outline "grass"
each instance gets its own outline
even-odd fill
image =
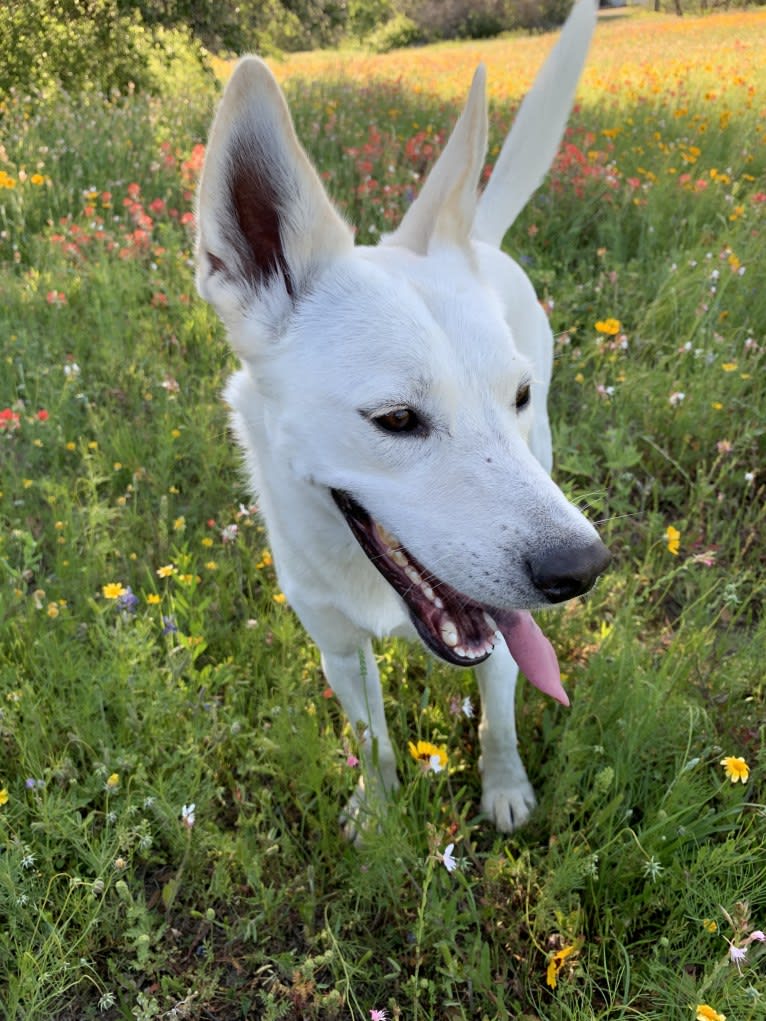
[[[200,150],[216,96],[206,82],[169,81],[166,97],[5,99],[0,184],[0,458],[0,801],[0,983],[7,1017],[27,1021],[100,1018],[369,1018],[373,1008],[401,1018],[688,1021],[702,1004],[737,1021],[764,1017],[763,944],[751,941],[740,974],[727,952],[766,925],[764,620],[766,259],[764,255],[766,16],[734,14],[680,20],[632,18],[601,23],[572,126],[553,172],[507,240],[547,302],[558,341],[553,399],[559,481],[594,516],[615,554],[614,567],[589,598],[547,619],[574,703],[565,711],[525,685],[519,700],[519,737],[541,804],[528,828],[502,839],[478,815],[477,724],[460,707],[476,694],[470,674],[439,666],[415,647],[388,643],[377,649],[403,787],[360,851],[343,844],[336,814],[356,782],[353,736],[324,688],[317,655],[281,597],[264,533],[241,478],[218,393],[233,363],[214,315],[193,295],[190,214]],[[465,44],[375,58],[300,56],[281,65],[299,130],[364,241],[394,223],[442,143],[480,48]],[[488,42],[494,148],[551,38]],[[447,746],[448,768],[424,775],[406,754],[408,740]],[[743,757],[751,768],[745,783],[732,783],[720,763],[725,756]],[[448,874],[439,856],[451,842],[460,867]]]

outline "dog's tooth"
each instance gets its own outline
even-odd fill
[[[409,564],[406,556],[401,549],[392,549],[389,554],[394,563],[401,567],[405,567]]]
[[[420,585],[422,581],[422,577],[421,576],[414,567],[407,566],[404,572],[408,578],[412,583],[416,585]]]
[[[430,585],[423,583],[421,587],[421,590],[430,602],[434,602],[434,592]]]
[[[433,601],[436,608],[440,610],[444,608],[444,604],[440,597],[436,596]]]
[[[458,643],[458,634],[455,624],[449,620],[445,620],[440,627],[440,633],[442,638],[446,645],[452,648],[456,647]]]
[[[375,522],[375,528],[377,533],[382,542],[389,547],[393,548],[399,545],[398,540],[390,533],[379,522]]]
[[[485,611],[483,614],[484,620],[487,625],[491,631],[497,633],[498,629],[497,623],[493,619],[490,614]]]

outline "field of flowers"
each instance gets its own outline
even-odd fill
[[[526,686],[519,695],[519,739],[541,804],[529,827],[504,839],[478,816],[477,697],[471,674],[437,665],[418,648],[392,643],[377,648],[403,788],[360,850],[345,845],[336,818],[360,771],[354,739],[321,675],[318,658],[280,592],[266,538],[231,444],[219,392],[234,363],[214,314],[193,294],[194,191],[218,86],[211,78],[173,69],[165,97],[5,96],[0,103],[0,994],[8,1019],[405,1019],[757,1021],[766,1011],[765,693],[766,451],[766,14],[743,12],[682,19],[617,13],[601,19],[572,122],[551,174],[506,240],[537,286],[558,338],[552,407],[559,482],[593,516],[615,555],[614,566],[588,599],[546,619],[573,701],[566,711]],[[397,222],[442,146],[478,59],[487,62],[492,103],[489,172],[501,139],[553,36],[423,48],[384,55],[304,53],[273,64],[288,93],[300,134],[361,241],[371,242]]]

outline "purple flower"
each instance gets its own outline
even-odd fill
[[[138,598],[133,592],[130,586],[127,586],[122,594],[117,599],[116,604],[119,608],[127,612],[135,613],[139,602]]]
[[[162,621],[163,625],[162,634],[165,635],[178,632],[178,628],[173,617],[162,615]]]

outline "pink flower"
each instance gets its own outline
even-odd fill
[[[387,1021],[388,1016],[385,1009],[370,1009],[370,1017],[371,1021]]]
[[[346,759],[346,765],[352,768],[358,766],[360,761],[354,754],[349,754]]]

